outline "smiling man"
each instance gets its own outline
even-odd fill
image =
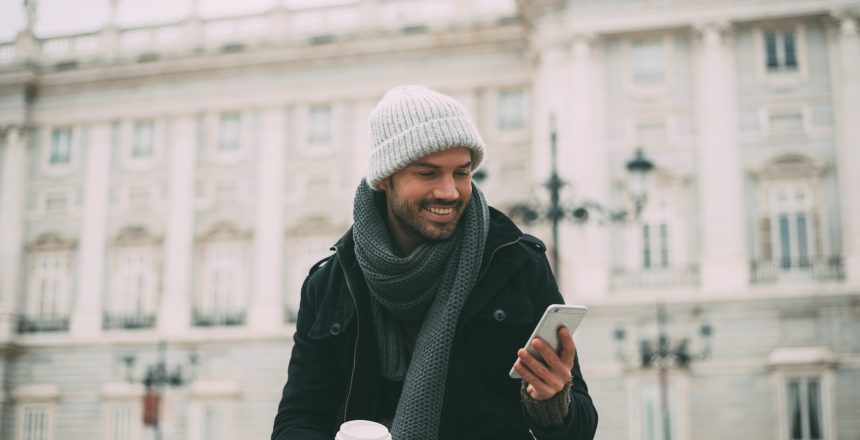
[[[461,103],[423,86],[400,86],[388,92],[370,115],[373,145],[367,177],[357,187],[354,204],[354,224],[334,247],[335,254],[315,265],[304,283],[288,377],[274,423],[272,440],[332,439],[343,421],[358,419],[377,421],[389,426],[394,440],[467,439],[592,439],[598,418],[582,377],[573,339],[565,328],[558,330],[563,343],[559,354],[540,342],[535,344],[545,362],[538,361],[522,348],[547,305],[563,302],[544,254],[543,242],[522,232],[503,214],[488,206],[481,191],[472,183],[472,172],[483,162],[486,146]],[[508,378],[512,363],[524,380]]]

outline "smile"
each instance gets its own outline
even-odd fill
[[[431,212],[437,215],[448,215],[452,213],[454,209],[452,208],[445,208],[427,207],[426,209]]]

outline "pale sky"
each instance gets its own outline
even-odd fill
[[[107,20],[110,0],[37,0],[38,12],[36,26],[36,35],[43,37],[90,31],[100,29]],[[179,21],[190,13],[192,0],[118,0],[118,23],[120,27]],[[201,17],[212,17],[237,15],[265,11],[280,2],[292,8],[302,8],[335,4],[351,3],[355,0],[198,0]],[[24,26],[23,0],[0,0],[0,41],[11,41]]]

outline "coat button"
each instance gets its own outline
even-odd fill
[[[341,333],[341,326],[339,323],[334,323],[330,329],[330,333],[335,336]]]
[[[506,319],[506,314],[504,310],[500,308],[501,309],[494,310],[493,315],[496,321],[502,321]]]

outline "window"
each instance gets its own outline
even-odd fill
[[[796,33],[792,30],[784,30],[768,30],[764,31],[765,60],[766,66],[768,72],[775,72],[798,71],[798,64],[796,46]]]
[[[25,316],[21,320],[22,331],[41,331],[66,330],[68,326],[69,298],[71,292],[70,265],[71,255],[66,251],[40,251],[32,255],[28,280],[28,293],[25,308]]]
[[[669,238],[669,228],[667,223],[659,223],[649,224],[647,223],[642,225],[642,267],[646,269],[654,268],[658,267],[665,268],[669,266],[669,251],[670,247]]]
[[[633,71],[633,81],[635,85],[646,86],[664,83],[666,79],[665,63],[666,65],[666,57],[664,44],[662,38],[651,38],[634,41],[631,46],[631,51]]]
[[[801,377],[787,379],[787,416],[789,427],[789,440],[820,440],[824,438],[822,425],[823,421],[822,410],[821,381],[819,377]]]
[[[309,114],[308,135],[308,142],[311,144],[321,144],[331,142],[331,133],[332,115],[330,106],[315,106],[310,108]]]
[[[133,158],[139,158],[150,157],[153,155],[154,141],[154,123],[151,121],[139,121],[134,124],[132,140],[132,145],[131,154]]]
[[[51,140],[51,147],[49,159],[49,163],[52,165],[68,164],[71,160],[72,138],[72,128],[60,128],[53,130]]]
[[[157,274],[155,254],[157,248],[153,246],[118,246],[115,252],[115,269],[113,273],[112,288],[107,299],[107,309],[105,326],[109,328],[145,328],[154,325],[157,301]]]
[[[666,386],[665,406],[663,405],[659,381],[648,381],[641,384],[639,402],[640,420],[639,427],[641,440],[661,440],[667,438],[678,438],[679,423],[678,410],[675,393],[677,392],[673,383],[669,382]],[[671,437],[664,435],[668,429]]]
[[[239,114],[221,114],[219,121],[219,125],[218,150],[224,152],[236,151],[240,149],[240,140],[241,122]]]
[[[230,440],[235,438],[234,401],[232,398],[226,398],[220,397],[209,397],[193,402],[189,412],[189,423],[188,440]]]
[[[498,112],[498,125],[499,129],[504,131],[509,130],[516,130],[523,129],[525,125],[525,112],[526,106],[525,93],[521,90],[506,90],[499,93]]]
[[[244,294],[247,289],[245,266],[245,242],[238,240],[218,241],[205,244],[202,255],[202,276],[200,292],[195,306],[196,320],[197,325],[236,325],[244,322],[245,302]]]
[[[799,182],[785,182],[772,185],[768,192],[768,198],[764,217],[759,220],[759,258],[765,261],[777,260],[778,267],[784,270],[810,267],[814,258],[821,255],[821,228],[810,185]]]
[[[141,420],[139,408],[139,404],[135,402],[108,402],[104,413],[105,421],[105,430],[103,436],[104,440],[138,440],[140,437],[141,425]]]
[[[45,404],[24,404],[21,409],[19,440],[48,440],[52,438],[51,433],[51,414],[50,407]]]
[[[316,263],[332,253],[330,249],[333,243],[337,240],[336,236],[322,234],[318,232],[294,231],[284,247],[289,250],[286,259],[286,269],[289,276],[285,300],[287,320],[292,322],[296,320],[300,299],[301,288],[310,268]]]
[[[227,440],[225,436],[227,428],[227,408],[222,404],[206,404],[203,408],[203,438],[210,440]]]

